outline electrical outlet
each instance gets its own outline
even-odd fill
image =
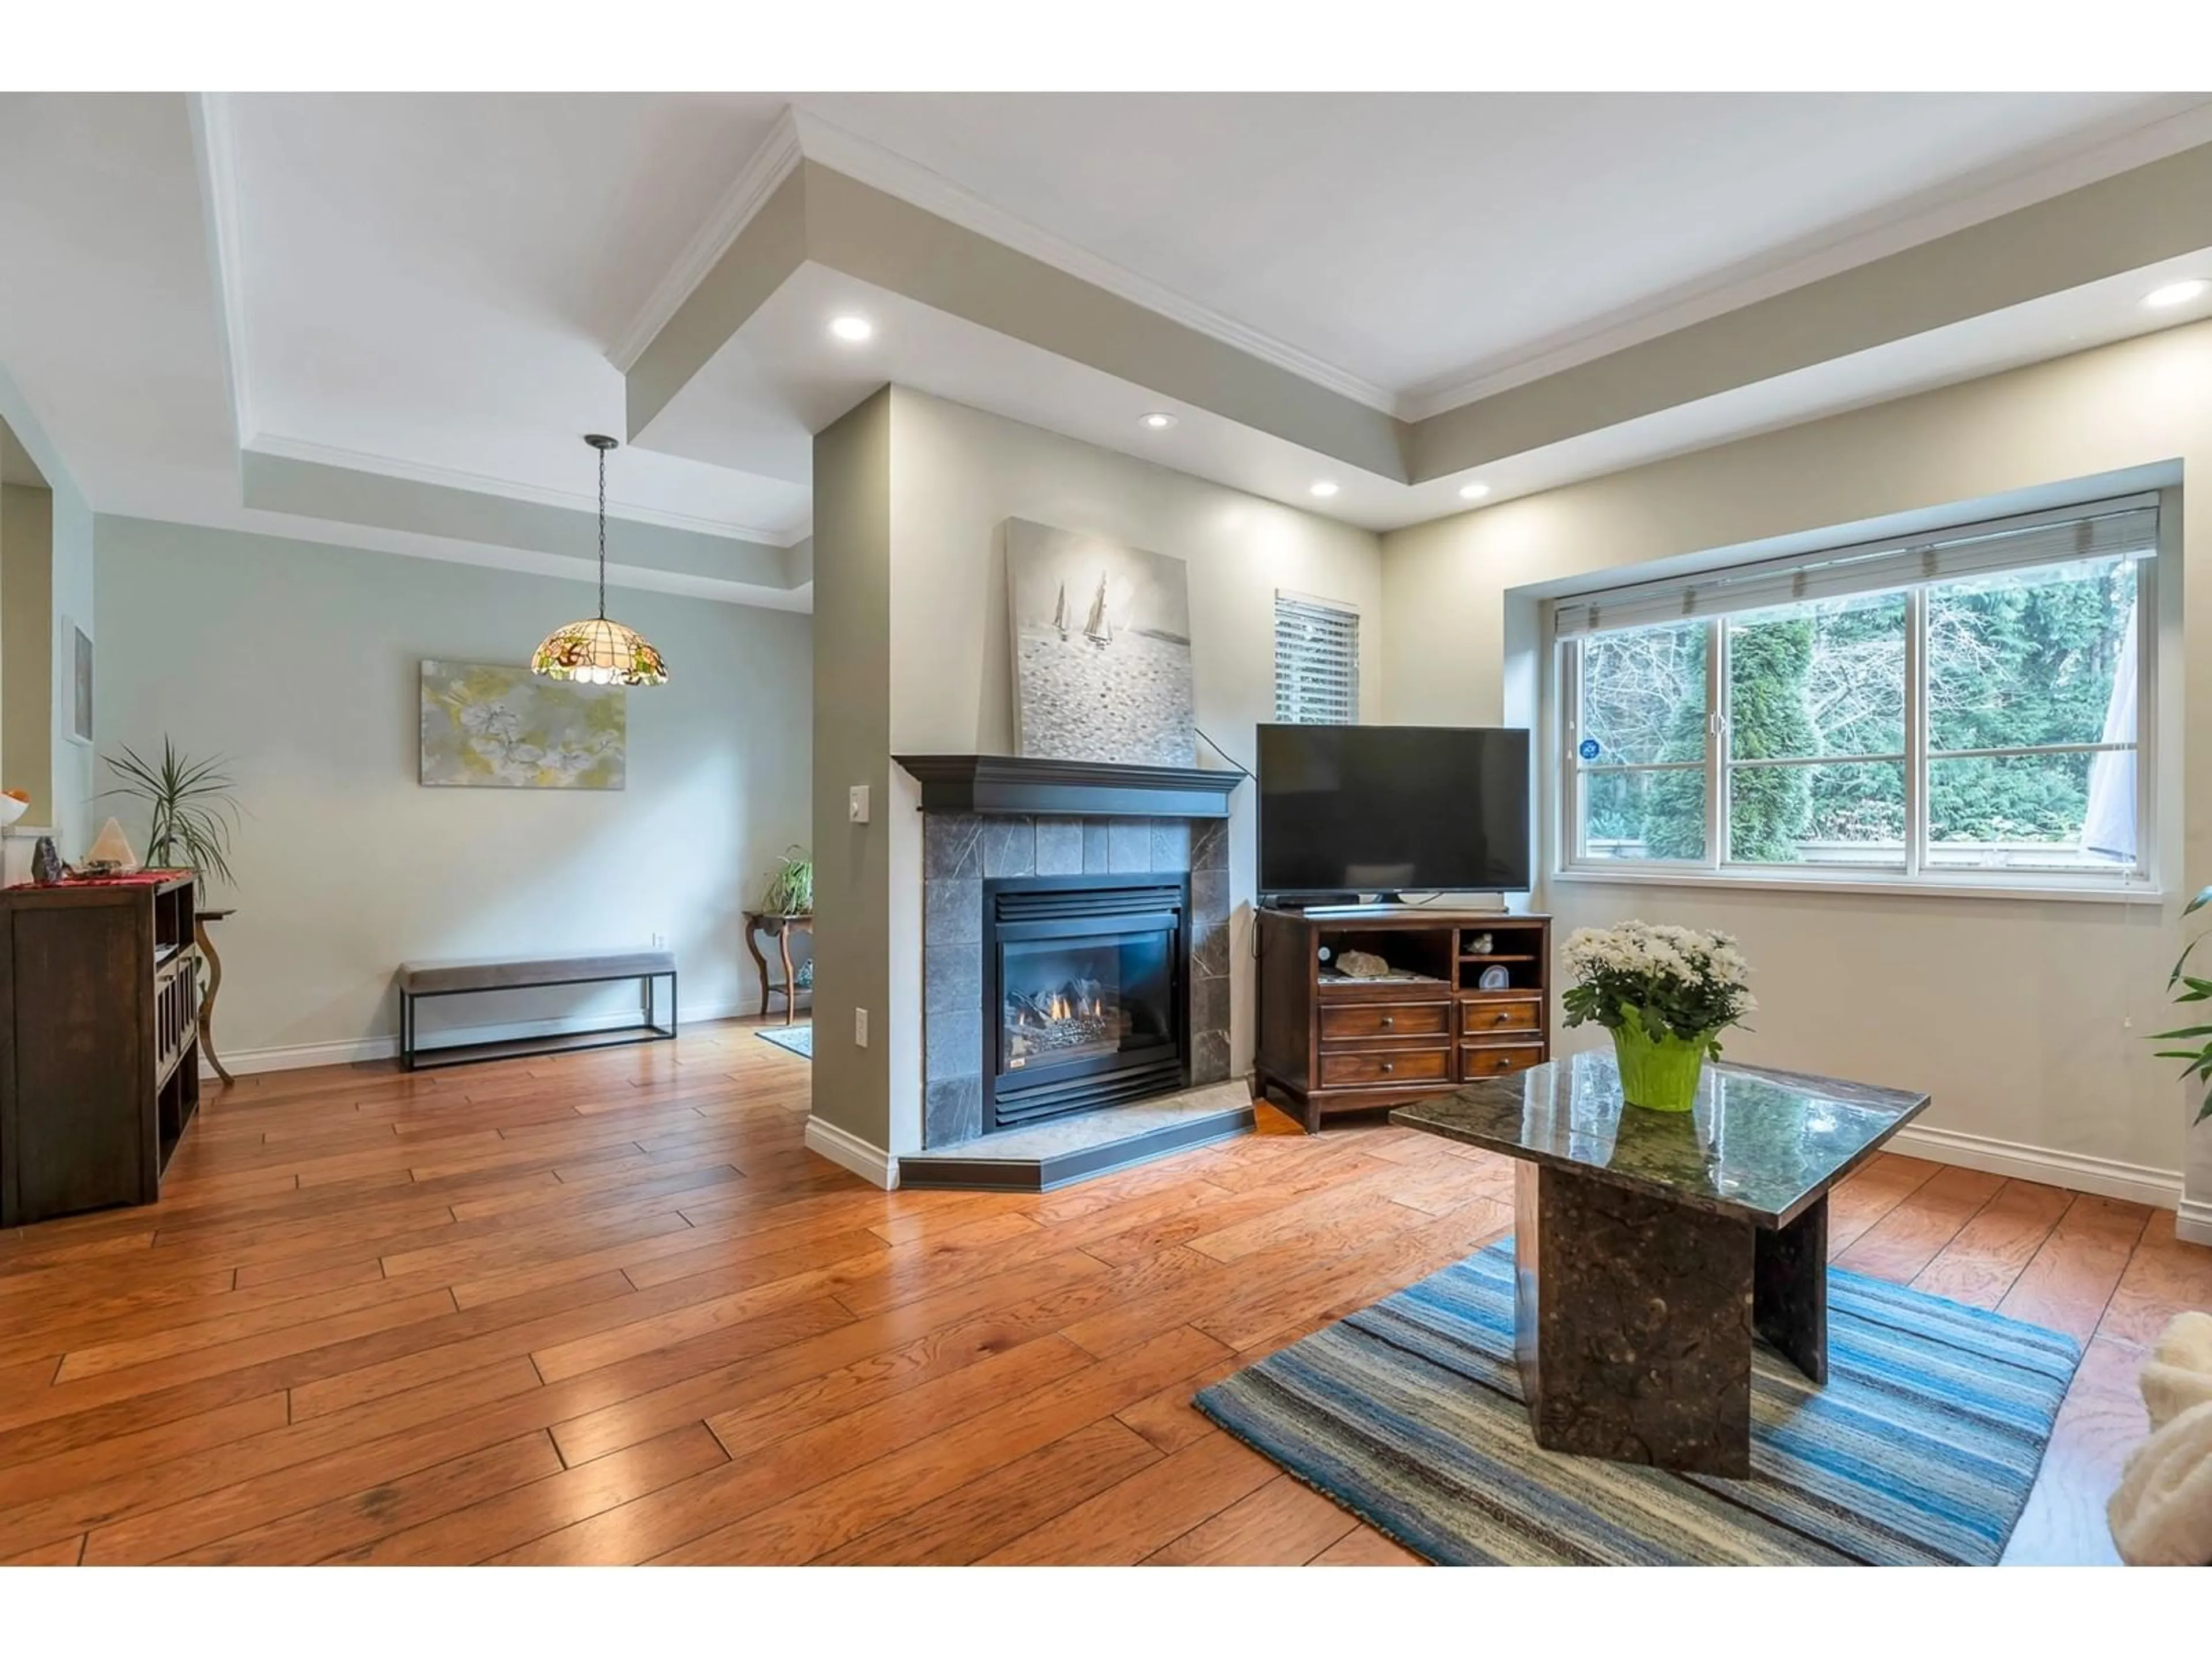
[[[848,805],[849,822],[857,824],[866,824],[870,820],[870,791],[868,784],[850,786],[848,792]]]
[[[651,936],[651,944],[653,948],[657,950],[665,948],[665,936],[659,932],[654,932]]]
[[[854,1012],[854,1042],[858,1048],[866,1048],[869,1040],[868,1024],[869,1018],[868,1011],[864,1008],[856,1007]]]

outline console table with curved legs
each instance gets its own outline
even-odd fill
[[[804,930],[811,939],[811,914],[769,914],[747,911],[744,915],[744,942],[757,965],[761,986],[761,1013],[764,1018],[769,1011],[771,994],[781,994],[785,1000],[783,1024],[794,1024],[796,988],[790,946],[792,933]],[[781,984],[770,983],[766,959],[757,941],[763,934],[777,941],[783,976]]]
[[[195,942],[208,967],[208,980],[198,1010],[197,1023],[200,1050],[226,1087],[235,1081],[218,1057],[211,1039],[212,1014],[222,975],[222,964],[208,933],[208,923],[219,921],[234,914],[233,908],[197,909],[194,917]]]

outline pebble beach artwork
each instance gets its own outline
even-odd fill
[[[1018,750],[1022,756],[1183,767],[1197,763],[1186,565],[1182,561],[1089,536],[1012,519],[1007,521],[1007,562],[1013,632]]]

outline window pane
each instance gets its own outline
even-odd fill
[[[1752,616],[1729,623],[1729,693],[1730,754],[1733,758],[1810,758],[1824,756],[1899,754],[1903,752],[1907,601],[1903,592],[1893,592],[1811,604]]]
[[[1930,750],[1936,751],[2133,740],[2136,564],[2130,560],[2102,559],[1940,584],[1928,591]],[[1960,789],[1983,787],[1996,793],[1960,805],[1959,823],[2035,820],[2042,774],[2033,766],[2008,772],[1954,773]]]
[[[1583,855],[1589,860],[1704,861],[1705,855],[1706,781],[1700,768],[1659,770],[1584,772],[1582,780],[1583,812]]]
[[[1929,864],[1954,867],[2008,867],[2128,868],[2135,863],[2135,778],[2131,755],[2098,757],[2085,752],[1992,758],[1929,761]]]
[[[1869,762],[1807,766],[1733,767],[1729,774],[1729,857],[1735,862],[1902,868],[1905,859],[1904,763]]]
[[[1614,765],[1700,759],[1705,754],[1705,629],[1702,623],[1690,623],[1588,636],[1580,643],[1580,722],[1576,750],[1584,763]]]

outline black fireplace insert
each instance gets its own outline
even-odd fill
[[[983,882],[983,1127],[986,1133],[1023,1127],[1066,1115],[1169,1093],[1188,1086],[1188,878],[1152,876],[1012,877]]]

